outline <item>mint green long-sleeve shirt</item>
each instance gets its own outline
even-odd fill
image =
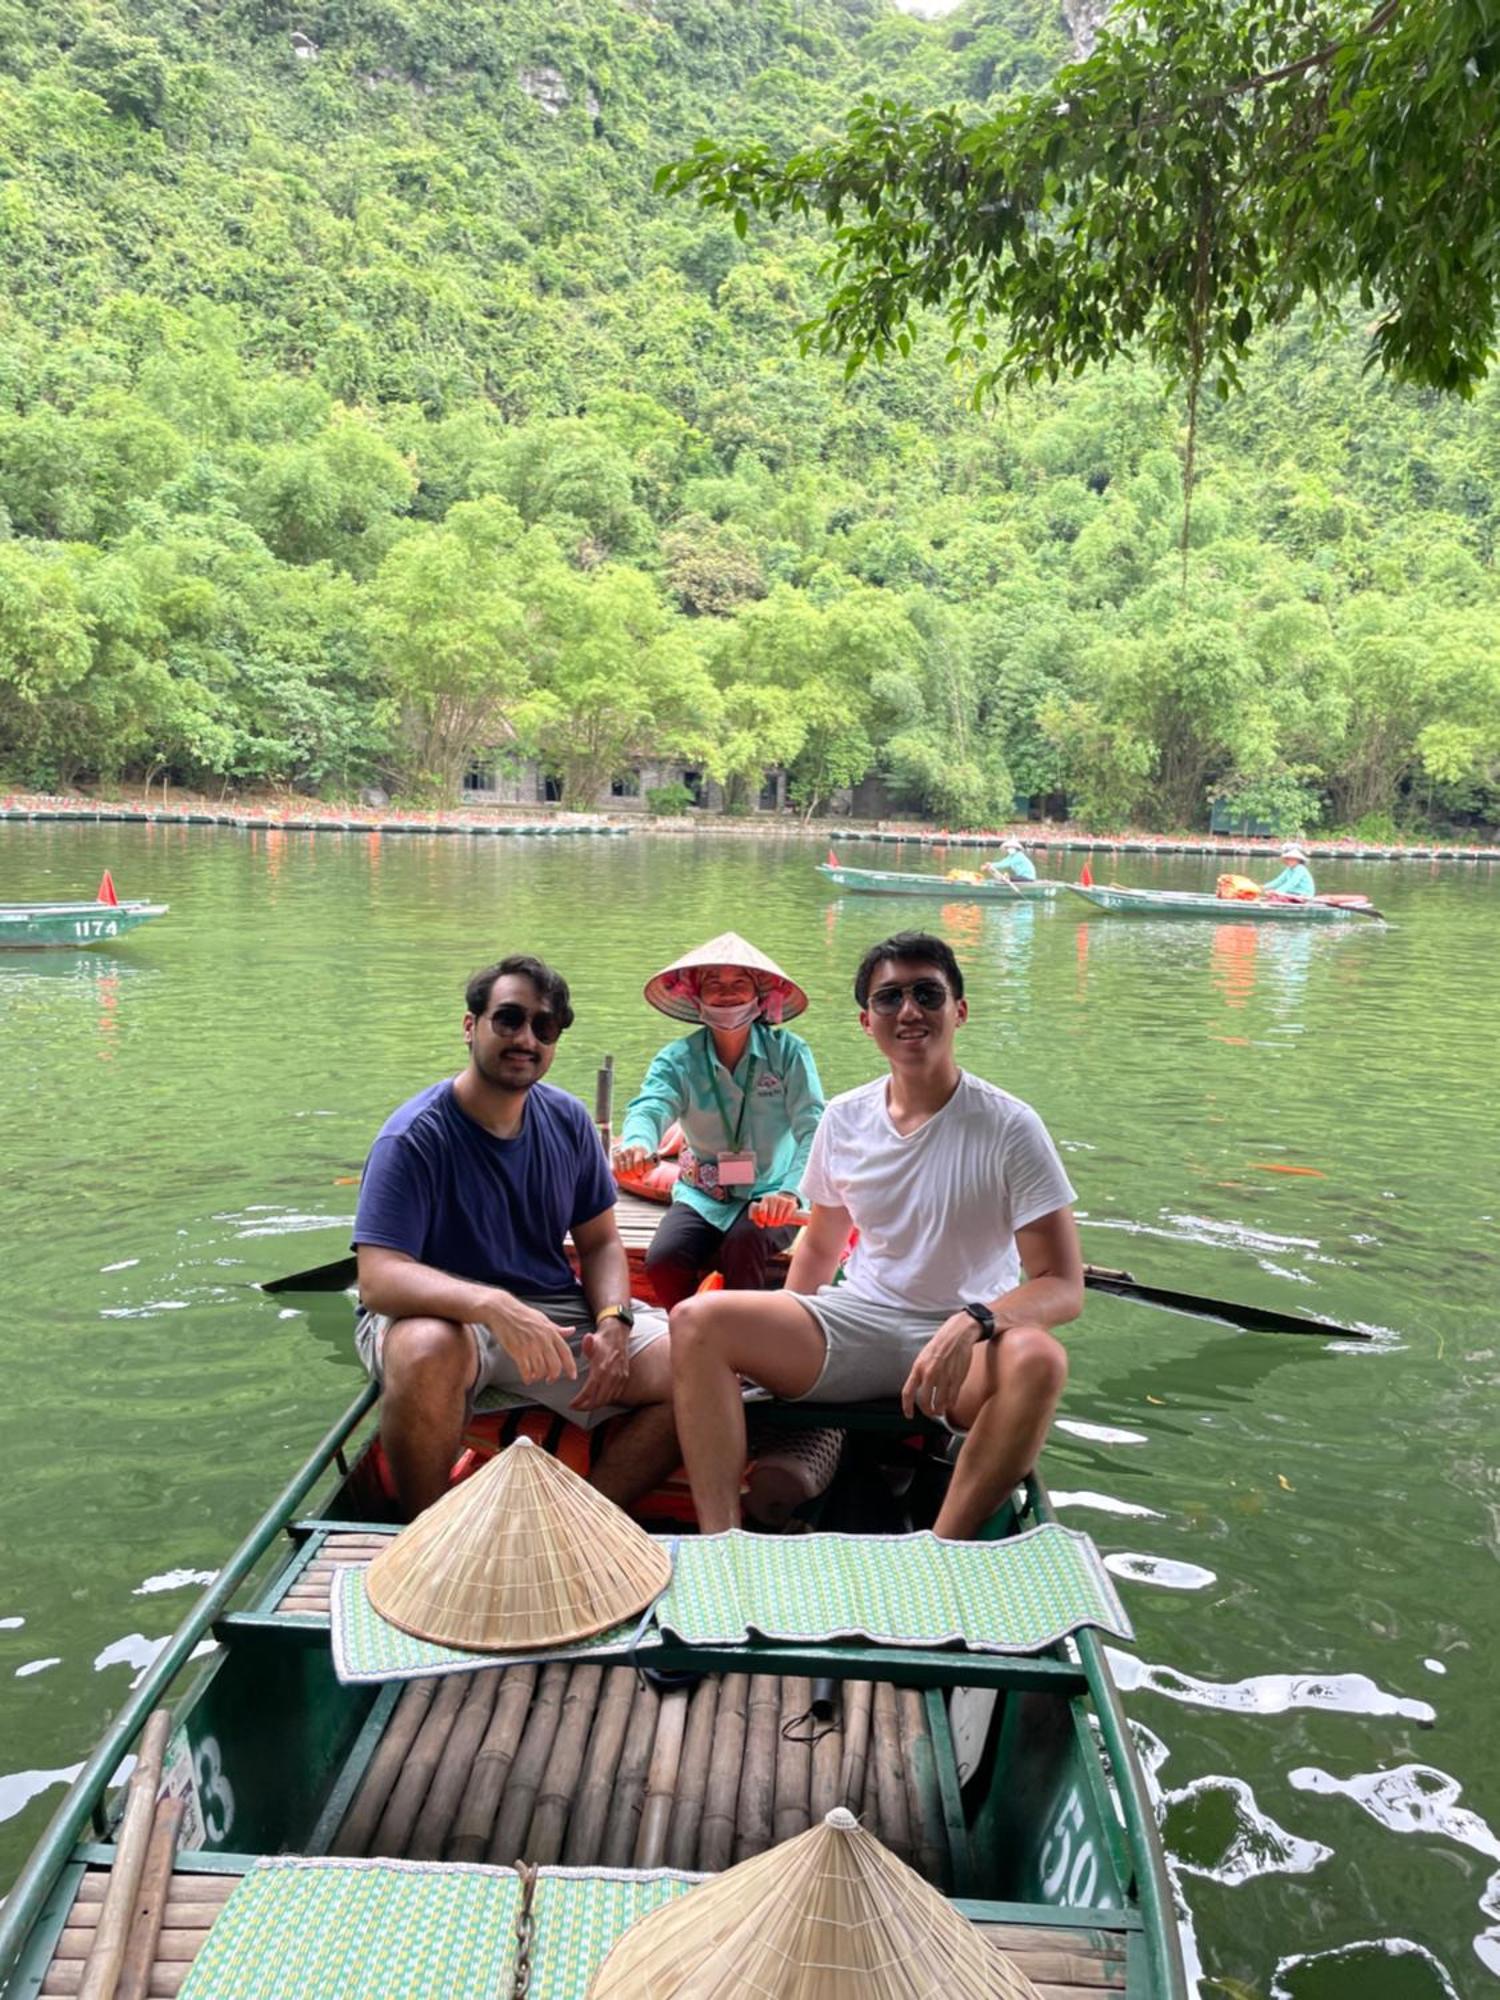
[[[680,1121],[693,1155],[712,1164],[720,1152],[735,1150],[735,1125],[740,1125],[738,1148],[756,1153],[756,1180],[750,1189],[735,1188],[727,1200],[703,1191],[683,1175],[675,1185],[673,1199],[687,1202],[710,1223],[727,1230],[748,1202],[776,1192],[797,1192],[824,1104],[824,1093],[810,1047],[801,1037],[758,1021],[753,1025],[744,1053],[731,1073],[718,1061],[708,1029],[700,1028],[664,1047],[652,1061],[640,1091],[627,1106],[619,1143],[654,1148],[671,1122]],[[711,1077],[715,1080],[731,1125],[726,1133]]]
[[[1266,892],[1311,899],[1315,894],[1314,879],[1306,865],[1301,863],[1288,863],[1276,877],[1265,885]]]

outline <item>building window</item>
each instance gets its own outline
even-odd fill
[[[641,783],[639,773],[632,771],[615,776],[610,782],[610,795],[614,798],[638,798],[641,793]]]
[[[693,805],[698,806],[703,805],[704,789],[703,775],[699,770],[683,770],[681,781],[690,793]]]
[[[543,781],[543,800],[547,803],[561,803],[563,795],[563,782],[560,776],[553,774],[545,774]]]
[[[489,792],[495,789],[494,776],[493,771],[476,760],[471,763],[463,778],[462,787],[465,792]]]

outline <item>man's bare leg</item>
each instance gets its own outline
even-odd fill
[[[633,1416],[618,1425],[590,1473],[590,1481],[605,1497],[627,1508],[672,1476],[681,1462],[673,1411],[669,1338],[661,1337],[633,1357],[626,1392],[628,1401],[641,1405]]]
[[[396,1484],[400,1503],[409,1520],[442,1496],[461,1445],[467,1393],[478,1365],[473,1337],[463,1326],[442,1319],[413,1318],[395,1321],[385,1333],[382,1352],[381,1441]]]
[[[823,1369],[827,1340],[813,1314],[791,1293],[720,1292],[695,1295],[674,1308],[670,1317],[672,1379],[679,1440],[702,1533],[715,1533],[740,1525],[740,1490],[746,1454],[745,1417],[739,1376],[746,1375],[778,1396],[796,1397],[812,1389]]]
[[[971,1539],[1038,1461],[1067,1377],[1067,1354],[1060,1341],[1039,1325],[1007,1328],[996,1341],[977,1349],[952,1413],[954,1425],[968,1430],[933,1530],[939,1537]]]

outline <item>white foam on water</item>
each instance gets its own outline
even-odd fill
[[[1309,1875],[1333,1855],[1333,1850],[1316,1841],[1302,1839],[1281,1826],[1260,1808],[1248,1783],[1236,1778],[1209,1774],[1162,1796],[1170,1820],[1164,1831],[1172,1840],[1176,1866],[1182,1871],[1232,1888],[1263,1875]],[[1182,1850],[1184,1835],[1181,1819],[1197,1814],[1214,1824],[1215,1808],[1228,1822],[1228,1837],[1218,1857],[1210,1863],[1187,1859]]]
[[[1106,1647],[1115,1678],[1122,1691],[1147,1690],[1190,1705],[1233,1712],[1270,1715],[1299,1710],[1323,1710],[1373,1716],[1398,1716],[1421,1723],[1435,1720],[1436,1711],[1426,1702],[1387,1693],[1365,1674],[1270,1674],[1250,1676],[1236,1682],[1213,1682]]]
[[[1077,1507],[1133,1518],[1164,1519],[1164,1515],[1159,1511],[1138,1503],[1122,1500],[1113,1496],[1084,1489],[1073,1491],[1052,1491],[1050,1495],[1054,1509]]]
[[[132,1594],[145,1595],[178,1590],[191,1586],[206,1586],[214,1582],[219,1574],[218,1570],[196,1570],[188,1568],[179,1568],[145,1578],[134,1590]]]
[[[1105,1567],[1115,1576],[1174,1590],[1190,1591],[1204,1589],[1217,1581],[1216,1573],[1198,1565],[1140,1553],[1121,1552],[1104,1555]]]
[[[1099,1425],[1076,1419],[1055,1418],[1053,1428],[1087,1441],[1107,1444],[1142,1445],[1151,1442],[1146,1435],[1114,1427]]]

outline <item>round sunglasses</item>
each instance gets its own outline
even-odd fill
[[[492,1030],[498,1034],[515,1035],[528,1024],[537,1041],[546,1045],[554,1045],[564,1030],[556,1014],[545,1010],[531,1011],[517,1003],[502,1003],[487,1016]]]
[[[869,997],[870,1008],[877,1014],[891,1017],[899,1012],[908,994],[920,1009],[930,1013],[941,1012],[950,997],[948,989],[939,979],[926,978],[900,985],[894,984],[885,985],[872,992]]]

